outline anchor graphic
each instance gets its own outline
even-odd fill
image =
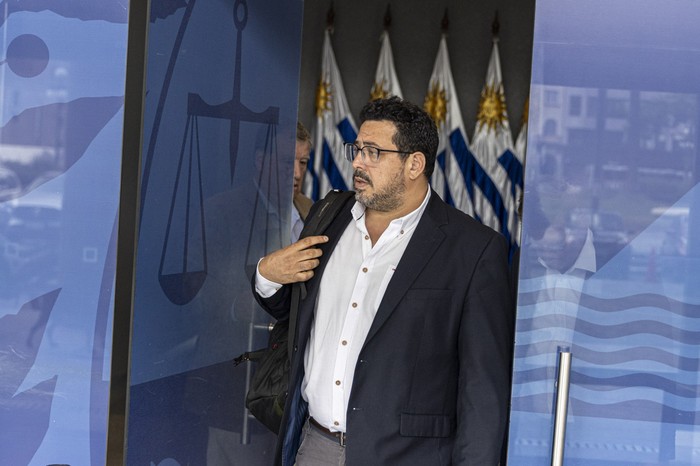
[[[235,0],[233,12],[234,22],[237,29],[237,39],[232,100],[223,103],[212,105],[204,101],[199,94],[188,93],[187,122],[182,143],[175,182],[159,269],[159,282],[164,293],[172,303],[179,305],[187,304],[195,297],[203,285],[207,275],[206,237],[204,223],[204,208],[202,196],[202,182],[201,161],[199,149],[199,117],[230,120],[229,154],[231,183],[233,183],[237,160],[241,122],[263,123],[273,127],[279,122],[279,107],[268,107],[264,112],[253,112],[240,101],[242,41],[243,33],[248,17],[248,8],[246,0]],[[182,253],[181,268],[175,273],[166,273],[163,268],[170,248]],[[176,227],[173,221],[177,200],[185,203],[184,225],[177,225],[183,234],[181,238],[175,238],[171,230]],[[178,250],[170,243],[175,241],[184,242],[182,249]],[[201,261],[190,261],[190,256],[201,252]],[[190,235],[191,231],[197,227],[198,222],[200,236]],[[182,196],[177,195],[180,189],[186,189],[186,195]],[[201,240],[201,245],[190,245],[197,239]],[[193,170],[196,166],[196,180],[193,180]],[[186,165],[188,176],[182,176]],[[192,262],[196,263],[198,269],[191,268]],[[199,215],[190,211],[199,208]],[[189,0],[188,8],[192,7],[193,0]],[[186,183],[186,187],[181,187],[180,183]],[[196,193],[192,193],[193,183]]]

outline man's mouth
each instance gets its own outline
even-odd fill
[[[372,184],[370,178],[365,174],[356,170],[354,173],[354,183],[356,186],[360,185],[367,185],[371,186]]]

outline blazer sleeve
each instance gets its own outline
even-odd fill
[[[457,436],[453,452],[453,465],[496,466],[499,461],[507,421],[510,391],[510,372],[513,342],[513,320],[514,310],[511,295],[506,242],[502,236],[496,234],[486,244],[476,264],[463,307],[459,344],[459,391],[457,409]]]
[[[284,285],[273,295],[268,298],[261,297],[255,290],[255,276],[253,276],[251,282],[252,292],[258,304],[269,314],[277,320],[283,320],[288,319],[291,297],[291,285]]]
[[[275,294],[268,298],[261,297],[255,290],[255,275],[254,273],[251,282],[253,295],[260,306],[273,317],[278,320],[284,320],[289,317],[291,298],[291,293],[292,285],[285,285]],[[314,217],[319,209],[323,205],[323,201],[319,201],[310,206],[310,210],[306,219],[310,219]],[[300,239],[310,234],[317,234],[313,231],[307,231],[305,226]]]

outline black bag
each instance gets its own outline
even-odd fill
[[[289,320],[283,320],[275,323],[270,332],[268,347],[256,351],[245,353],[237,358],[233,364],[237,365],[243,361],[254,361],[256,365],[246,396],[246,406],[254,417],[273,432],[278,433],[286,399],[289,373],[288,340]]]
[[[254,417],[273,432],[278,434],[288,391],[291,347],[293,343],[299,303],[306,295],[305,283],[293,283],[289,319],[277,321],[272,328],[267,347],[260,350],[245,353],[234,359],[234,366],[244,361],[253,361],[257,364],[246,395],[246,406]],[[307,220],[299,238],[322,234],[349,199],[354,198],[354,192],[334,190],[328,193],[325,198],[318,202],[317,208],[312,208],[312,215]]]

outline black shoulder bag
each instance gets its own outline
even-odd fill
[[[244,361],[253,361],[257,364],[246,395],[246,406],[254,417],[273,432],[278,433],[280,426],[287,395],[289,380],[290,357],[294,340],[299,302],[305,297],[306,291],[305,284],[301,282],[292,285],[289,319],[277,321],[271,330],[267,347],[253,352],[247,352],[234,359],[235,366]],[[307,220],[299,238],[323,234],[332,221],[336,217],[348,200],[354,197],[354,192],[348,191],[332,190],[319,203],[318,207],[312,210],[313,215]]]

